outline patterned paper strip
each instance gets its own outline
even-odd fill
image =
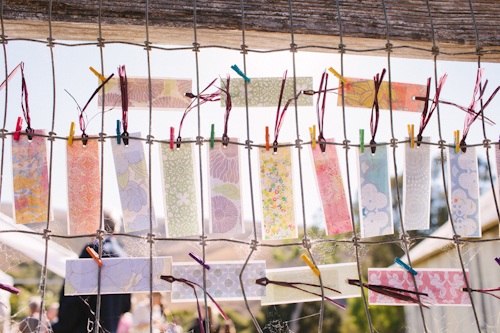
[[[392,205],[392,196],[391,192],[388,165],[387,146],[378,146],[376,149],[376,154],[372,156],[371,149],[365,148],[364,153],[360,153],[358,148],[359,164],[358,162],[359,188],[360,197],[359,206],[361,223],[361,237],[369,237],[393,234],[394,230],[393,224]]]
[[[496,160],[497,174],[497,197],[500,197],[500,145],[495,145]],[[500,230],[499,228],[499,232],[500,234]]]
[[[209,186],[211,199],[210,222],[210,233],[244,233],[244,225],[241,198],[240,163],[240,154],[238,145],[228,145],[224,149],[222,143],[215,142],[213,148],[208,147],[208,158]],[[231,141],[237,141],[239,140],[231,137]]]
[[[428,296],[421,296],[421,300],[425,305],[444,306],[469,306],[470,302],[469,293],[460,291],[460,287],[466,287],[464,277],[461,269],[434,269],[436,268],[424,269],[416,268],[418,275],[415,277],[419,292],[428,294]],[[414,291],[415,289],[411,273],[403,269],[391,268],[368,268],[368,283],[370,284],[387,286]],[[418,306],[418,304],[407,302],[380,294],[369,290],[368,294],[368,298],[370,305],[395,305]],[[469,273],[466,269],[467,278],[469,279]],[[414,297],[416,296],[408,293],[408,296]]]
[[[150,292],[150,258],[102,258],[103,265],[101,269],[101,294],[116,294],[146,292]],[[67,260],[66,265],[65,290],[65,296],[80,295],[97,295],[98,266],[94,259],[78,259],[76,260]],[[171,284],[166,281],[160,279],[160,275],[171,275],[172,269],[172,257],[153,257],[153,291],[158,292],[171,291]]]
[[[101,190],[98,140],[88,140],[86,147],[83,147],[82,141],[74,141],[71,145],[67,145],[67,164],[68,186],[68,231],[70,235],[89,234],[95,233],[99,228],[100,218],[100,202]]]
[[[235,301],[244,299],[242,293],[239,279],[239,275],[243,266],[244,262],[239,262],[229,261],[227,262],[207,262],[211,269],[206,271],[207,277],[206,290],[216,301]],[[254,280],[264,277],[266,273],[266,267],[264,259],[257,261],[249,261],[242,276],[243,284],[245,288],[245,294],[248,300],[258,300],[265,296],[265,287],[254,284]],[[172,269],[172,275],[176,278],[183,278],[203,286],[203,267],[197,263],[174,263]],[[172,283],[171,301],[174,303],[179,302],[196,302],[196,298],[194,294],[193,289],[183,283],[177,282]],[[203,290],[197,287],[195,288],[199,298],[203,298]]]
[[[28,137],[22,134],[18,140],[12,140],[12,160],[13,174],[14,206],[14,212],[16,223],[21,224],[39,222],[46,222],[48,214],[48,203],[49,193],[46,138],[35,136],[32,137],[32,142],[28,142]],[[34,134],[46,135],[46,130],[34,130]],[[53,212],[51,206],[49,219],[52,220]]]
[[[159,144],[160,150],[160,156],[162,168],[162,183],[164,196],[166,223],[166,231],[167,237],[181,237],[201,234],[201,221],[199,209],[200,207],[198,185],[196,174],[194,148],[194,143],[184,143],[180,145],[180,149],[170,149],[169,144]],[[185,140],[191,140],[187,137]]]
[[[280,76],[279,78],[251,78],[251,82],[247,84],[248,94],[248,107],[278,107],[279,93],[283,80]],[[245,107],[245,80],[242,78],[230,78],[229,92],[231,96],[232,107]],[[313,90],[313,77],[297,77],[297,93],[301,90]],[[293,78],[287,79],[283,96],[284,103],[290,98],[294,97]],[[299,106],[313,106],[313,98],[309,95],[301,95],[297,102]],[[225,107],[225,93],[221,100],[221,107]],[[221,87],[225,86],[226,81],[224,78],[221,83]]]
[[[410,143],[405,143],[405,158],[403,182],[403,221],[405,230],[427,230],[430,226],[430,205],[431,183],[430,148],[430,145],[421,145],[418,148],[416,144],[412,149]],[[430,137],[423,137],[422,141],[429,142]]]
[[[315,148],[312,148],[313,160],[316,173],[316,178],[326,223],[327,231],[327,235],[332,235],[352,231],[352,226],[341,174],[337,154],[336,146],[326,145],[325,155],[323,154],[318,143]],[[328,142],[334,142],[334,138],[325,140]]]
[[[478,166],[475,147],[468,147],[465,154],[461,151],[457,154],[454,149],[448,149],[448,173],[450,178],[449,183],[449,191],[453,224],[458,235],[465,237],[481,237],[482,233],[480,223]]]
[[[411,84],[392,82],[392,106],[393,110],[401,111],[422,112],[424,104],[420,101],[414,99],[414,97],[426,95],[426,85]],[[372,108],[374,96],[375,94],[374,81],[370,80],[350,78],[345,78],[347,81],[347,85],[345,85],[345,105],[351,107],[355,107]],[[380,109],[389,110],[389,86],[388,82],[383,82],[380,88],[378,97]],[[339,93],[337,100],[338,107],[342,105],[342,97]]]
[[[275,156],[272,148],[268,151],[264,148],[259,149],[261,188],[263,207],[263,218],[262,239],[267,240],[286,239],[297,238],[297,231],[294,212],[293,181],[293,173],[291,151],[291,147],[279,147]]]
[[[336,264],[322,265],[318,266],[323,280],[324,286],[340,291],[340,294],[324,288],[324,295],[333,299],[341,299],[361,296],[359,287],[353,286],[346,283],[347,278],[352,278],[358,275],[356,263],[344,263]],[[266,295],[261,301],[262,305],[286,304],[290,303],[319,301],[321,298],[302,291],[287,287],[278,286],[274,284],[270,284],[266,286]],[[266,270],[266,277],[270,280],[274,281],[295,282],[299,282],[319,285],[318,277],[314,273],[309,267],[303,266],[299,267],[272,269]],[[321,289],[317,287],[311,287],[300,285],[297,287],[313,292],[321,294]]]
[[[155,110],[184,110],[189,104],[192,101],[183,94],[192,91],[192,79],[153,78],[151,81],[152,101],[152,108]],[[147,78],[132,77],[128,77],[127,82],[129,106],[129,110],[138,109],[149,109],[149,87]],[[111,79],[105,86],[105,107],[121,109],[121,94],[119,78],[117,77]],[[98,106],[102,107],[102,95],[98,96]]]
[[[149,187],[148,169],[145,157],[143,144],[141,140],[130,139],[128,147],[123,144],[117,144],[116,140],[111,140],[115,166],[123,214],[123,221],[126,232],[145,230],[150,228]],[[141,137],[141,133],[131,133],[129,137]],[[156,227],[156,219],[153,207],[153,226]]]

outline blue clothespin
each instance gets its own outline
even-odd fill
[[[117,136],[117,144],[120,144],[121,142],[121,124],[120,120],[117,120],[117,126],[116,130]]]
[[[414,275],[417,276],[418,274],[415,270],[405,263],[400,260],[399,258],[395,258],[395,263],[399,264],[401,266],[407,270]]]
[[[238,65],[234,65],[230,67],[248,82],[250,82],[250,79],[236,66]]]

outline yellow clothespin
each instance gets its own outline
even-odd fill
[[[107,81],[106,80],[106,79],[103,75],[96,71],[93,67],[89,67],[90,70],[103,82]]]
[[[315,131],[315,127],[314,129],[310,127],[309,127],[311,142],[312,140],[312,148],[315,148],[316,146],[315,133],[314,133]]]
[[[460,151],[460,133],[459,135],[460,131],[458,130],[454,132],[455,134],[455,146],[456,144],[455,149],[456,153],[459,153]]]
[[[75,124],[73,121],[71,124],[69,137],[68,138],[68,145],[72,145],[73,137],[75,133]]]
[[[316,146],[316,125],[313,125],[313,132],[312,145],[314,149]]]
[[[412,124],[413,125],[408,125],[408,134],[411,141],[411,148],[414,148],[414,142],[415,144],[414,135],[414,125]]]
[[[316,266],[313,264],[307,256],[306,254],[302,254],[301,258],[306,262],[306,263],[313,271],[317,276],[320,276],[320,273]]]
[[[329,71],[342,81],[345,84],[347,84],[347,81],[337,72],[331,67],[330,66]]]

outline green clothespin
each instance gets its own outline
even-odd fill
[[[360,152],[363,153],[364,153],[364,130],[362,129],[359,130],[360,142]]]
[[[211,134],[210,145],[212,149],[214,146],[214,124],[212,124],[211,127]]]

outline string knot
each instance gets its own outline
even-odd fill
[[[353,236],[352,239],[353,245],[357,247],[360,247],[361,245],[359,243],[360,238],[356,236]]]
[[[207,236],[200,236],[200,240],[199,245],[204,246],[208,245],[207,244],[206,240],[207,238]]]
[[[295,142],[296,148],[301,149],[302,149],[302,145],[300,144],[304,141],[302,140],[299,139],[295,140]]]
[[[151,45],[152,43],[148,41],[146,41],[144,42],[145,46],[144,50],[151,51]]]
[[[487,148],[491,148],[490,144],[491,142],[492,141],[488,139],[484,139],[486,140],[483,140],[483,147],[489,149]]]
[[[385,45],[387,53],[388,52],[392,52],[393,44],[391,43],[386,43]]]
[[[195,42],[191,45],[193,45],[193,52],[199,52],[200,50],[199,51],[200,44],[196,42]]]
[[[302,239],[302,246],[306,249],[310,249],[312,247],[310,239],[306,238]]]
[[[349,143],[352,141],[349,140],[343,140],[343,148],[346,149],[350,149]]]
[[[153,233],[148,233],[147,236],[147,242],[151,244],[154,244],[155,242],[155,234]]]
[[[259,245],[258,241],[254,240],[251,240],[251,243],[250,248],[255,251],[256,249],[257,251],[258,243]]]
[[[406,244],[410,244],[409,236],[410,237],[407,233],[402,233],[400,236],[400,238],[402,242],[402,243]]]
[[[47,40],[48,42],[47,47],[52,47],[50,48],[54,47],[54,43],[52,43],[56,40],[50,37],[48,37]]]
[[[252,147],[251,144],[254,142],[250,140],[246,140],[245,143],[246,146],[245,149],[250,149],[251,151]]]
[[[105,137],[108,135],[105,133],[101,133],[103,132],[99,133],[99,137],[101,137],[97,140],[100,142],[105,142]]]
[[[248,49],[248,46],[244,44],[242,44],[241,47],[242,51],[239,53],[244,54],[248,54],[247,47]]]
[[[105,240],[104,239],[104,237],[106,233],[106,231],[101,229],[97,229],[99,230],[96,230],[96,236],[95,238],[99,241]]]
[[[347,52],[345,50],[346,45],[341,43],[341,44],[338,45],[339,51],[339,53],[343,53]]]
[[[46,140],[51,141],[55,141],[55,136],[58,135],[54,132],[49,132],[48,135],[49,133],[49,138]]]
[[[443,150],[447,148],[445,147],[446,141],[442,140],[441,140],[440,140],[437,142],[439,146],[439,149],[443,149]]]
[[[476,49],[476,55],[481,56],[483,55],[482,50],[484,49],[480,46],[479,45]]]
[[[390,140],[391,144],[390,146],[394,148],[397,148],[398,146],[398,139],[394,138]]]
[[[8,133],[8,130],[4,129],[0,129],[0,137],[1,139],[5,139],[6,137],[6,133]]]
[[[105,47],[105,42],[104,44],[105,39],[101,38],[97,38],[98,43],[97,46],[103,48],[101,47]]]
[[[50,239],[51,230],[47,229],[43,229],[43,232],[44,234],[42,238],[47,240],[51,240]]]
[[[196,138],[197,142],[196,140],[196,145],[203,145],[203,140],[205,139],[201,136],[197,136]]]
[[[155,136],[149,135],[148,134],[146,143],[152,145],[154,142],[153,143],[154,137]]]
[[[6,44],[4,45],[8,44],[8,41],[5,39],[8,37],[4,35],[0,35],[1,40],[1,44]]]
[[[461,237],[460,235],[456,234],[452,237],[454,238],[454,243],[457,244],[462,244]]]
[[[297,53],[297,44],[293,43],[291,43],[290,46],[290,52],[295,53]]]
[[[439,55],[440,51],[439,47],[437,46],[433,46],[431,50],[432,50],[432,54],[435,55]]]

